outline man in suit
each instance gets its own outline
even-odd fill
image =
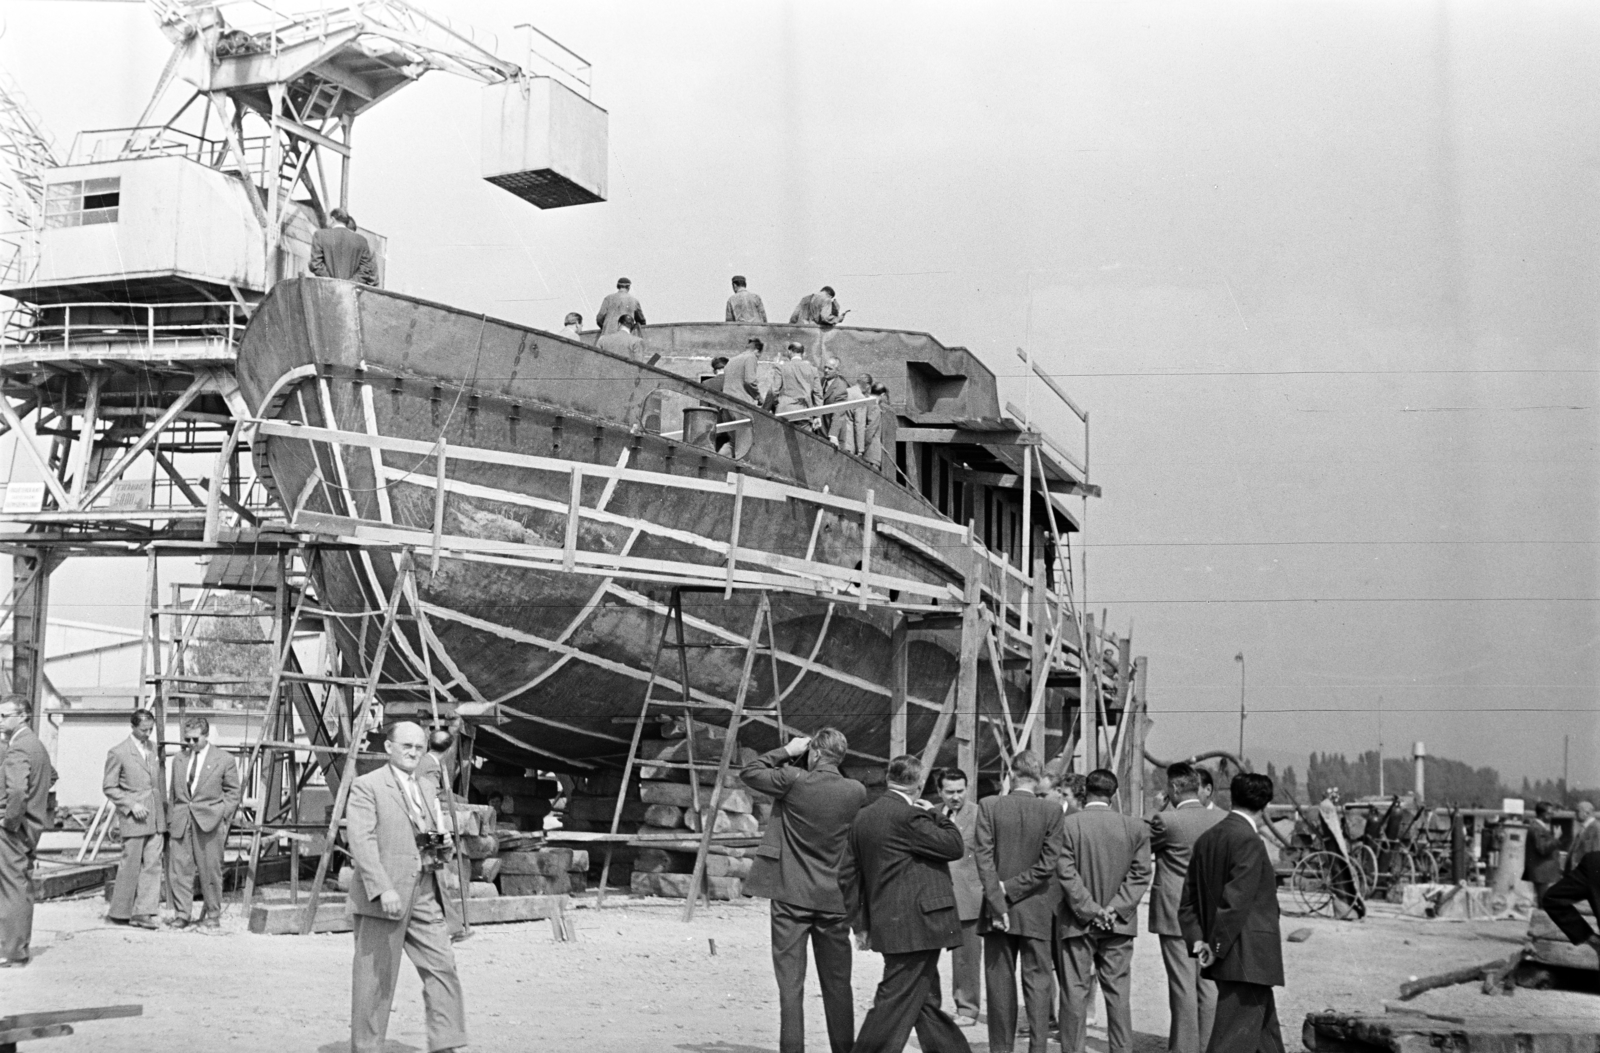
[[[356,281],[374,287],[377,283],[375,261],[367,241],[356,229],[356,223],[347,211],[337,207],[329,213],[330,226],[313,233],[308,271],[316,276]]]
[[[1130,973],[1134,937],[1137,931],[1136,909],[1151,880],[1149,829],[1144,823],[1122,815],[1110,807],[1119,785],[1114,772],[1098,768],[1086,776],[1084,809],[1064,819],[1058,874],[1065,898],[1058,917],[1066,969],[1068,997],[1066,1016],[1061,1022],[1062,1048],[1067,1053],[1084,1053],[1086,1040],[1085,1009],[1097,974],[1106,1000],[1108,1045],[1111,1053],[1130,1053],[1132,1040]]]
[[[1541,899],[1539,905],[1574,945],[1587,945],[1600,955],[1600,936],[1576,908],[1577,904],[1587,901],[1595,917],[1600,917],[1600,849],[1583,855],[1566,875],[1552,886]]]
[[[1150,901],[1149,930],[1160,937],[1162,957],[1168,979],[1169,1021],[1168,1053],[1201,1053],[1209,1041],[1215,1012],[1216,988],[1212,980],[1202,977],[1183,934],[1179,911],[1193,846],[1201,835],[1224,818],[1217,809],[1207,809],[1198,797],[1199,779],[1194,767],[1181,761],[1167,768],[1169,798],[1175,805],[1150,817],[1151,845],[1155,866],[1155,878]]]
[[[228,753],[208,743],[209,723],[204,717],[186,716],[181,727],[184,750],[173,764],[170,800],[169,883],[174,910],[173,927],[181,929],[193,924],[216,929],[220,922],[223,854],[230,821],[242,798],[241,782],[235,762]],[[191,916],[197,874],[203,899],[203,912],[197,922]]]
[[[745,276],[735,275],[732,279],[732,294],[726,303],[725,320],[730,323],[767,324],[767,319],[760,295],[748,291]]]
[[[810,408],[820,404],[822,394],[820,374],[815,366],[806,358],[803,346],[797,342],[789,342],[776,368],[777,379],[775,412],[782,413]],[[809,431],[813,426],[815,418],[803,418],[793,422]]]
[[[1595,806],[1590,800],[1580,800],[1576,806],[1573,841],[1569,849],[1567,864],[1567,872],[1572,872],[1583,858],[1591,852],[1600,851],[1600,822],[1595,815]]]
[[[601,336],[616,332],[619,328],[622,316],[630,314],[640,327],[647,324],[641,305],[631,292],[631,281],[625,277],[617,279],[616,291],[604,297],[596,317],[596,325]]]
[[[388,764],[353,781],[346,809],[347,835],[353,869],[348,902],[354,917],[351,1036],[351,1053],[379,1053],[383,1048],[403,951],[410,958],[422,981],[429,1051],[453,1050],[467,1043],[463,994],[445,922],[445,889],[439,874],[448,861],[451,840],[430,784],[415,777],[425,750],[426,736],[420,725],[404,721],[390,726],[384,743]]]
[[[23,967],[29,963],[33,913],[31,872],[37,846],[46,824],[49,792],[57,777],[45,747],[28,726],[29,706],[25,698],[10,695],[0,702],[0,739],[4,739],[3,757],[0,761],[0,868],[0,967]]]
[[[1217,984],[1217,1007],[1207,1053],[1284,1053],[1272,987],[1284,984],[1275,872],[1259,833],[1262,813],[1274,794],[1273,780],[1263,775],[1241,772],[1231,782],[1232,811],[1195,841],[1180,905],[1180,917],[1185,936],[1204,974]]]
[[[617,320],[617,327],[609,333],[602,334],[595,343],[598,348],[612,354],[638,361],[644,361],[647,357],[645,341],[639,336],[639,324],[633,315],[624,312]]]
[[[930,803],[919,798],[925,776],[919,758],[904,754],[891,760],[887,772],[888,792],[860,812],[851,826],[840,877],[860,943],[883,955],[884,970],[870,1010],[853,1047],[853,1053],[901,1053],[914,1027],[922,1049],[931,1053],[970,1053],[970,1045],[952,1019],[940,1008],[939,951],[960,945],[960,919],[947,863],[961,858],[965,850],[960,831]]]
[[[936,773],[942,814],[952,822],[963,835],[964,855],[949,866],[962,932],[962,943],[951,951],[952,994],[956,1009],[955,1022],[959,1028],[976,1025],[980,1005],[979,991],[983,946],[978,927],[984,899],[984,888],[975,854],[979,806],[968,798],[967,775],[959,768],[944,768]]]
[[[773,812],[744,888],[749,894],[769,898],[772,956],[780,1007],[780,1053],[801,1053],[805,1049],[803,1001],[807,968],[806,946],[808,938],[814,955],[832,1053],[848,1053],[854,1039],[854,1016],[851,986],[852,961],[846,894],[841,888],[840,867],[850,826],[866,799],[865,786],[840,774],[838,766],[847,752],[847,738],[835,728],[825,726],[810,738],[798,737],[756,759],[740,773],[745,785],[774,799]]]
[[[151,740],[156,718],[148,709],[136,709],[131,717],[131,736],[108,751],[101,788],[120,818],[122,856],[107,917],[114,923],[157,930],[161,888],[163,837],[167,829],[167,810],[158,745]]]
[[[1523,878],[1533,883],[1535,902],[1540,901],[1561,876],[1561,868],[1559,856],[1559,837],[1549,821],[1552,805],[1544,800],[1535,805],[1534,816],[1529,825]]]
[[[1022,753],[1012,765],[1013,788],[1008,795],[987,797],[979,805],[975,856],[987,907],[983,921],[986,985],[989,1006],[988,1031],[990,1053],[1011,1053],[1017,1031],[1017,960],[1021,957],[1023,997],[1027,1017],[1030,1053],[1046,1053],[1051,1005],[1055,989],[1052,965],[1052,943],[1055,918],[1062,896],[1056,877],[1064,818],[1060,806],[1037,795],[1042,764],[1032,753]]]

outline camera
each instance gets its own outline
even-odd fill
[[[416,832],[416,843],[422,858],[423,869],[439,869],[444,863],[448,855],[450,844],[448,833],[436,831]]]

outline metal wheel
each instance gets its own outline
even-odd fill
[[[1440,868],[1438,858],[1427,845],[1417,845],[1412,848],[1411,855],[1416,880],[1421,883],[1434,884],[1439,882]]]
[[[1298,861],[1290,877],[1290,890],[1305,913],[1309,915],[1325,914],[1332,915],[1335,900],[1334,879],[1338,867],[1344,866],[1343,860],[1335,853],[1324,851],[1308,853]]]
[[[1405,885],[1418,882],[1420,880],[1416,863],[1410,850],[1404,848],[1400,848],[1387,853],[1390,857],[1389,864],[1390,869],[1387,875],[1386,889],[1392,900],[1397,901],[1401,895],[1400,891]]]
[[[1364,842],[1350,846],[1350,860],[1355,872],[1357,890],[1363,899],[1372,897],[1381,877],[1378,855],[1372,847]]]

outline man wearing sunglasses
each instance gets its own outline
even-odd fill
[[[190,716],[182,724],[183,751],[172,764],[169,830],[169,881],[175,915],[171,924],[179,929],[193,925],[213,929],[220,925],[223,855],[229,823],[242,798],[241,781],[233,757],[208,743],[209,723],[204,717]],[[197,875],[204,904],[200,919],[191,917]]]

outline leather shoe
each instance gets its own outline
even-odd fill
[[[216,930],[220,929],[220,920],[213,917],[204,917],[194,924],[198,928],[210,930]]]
[[[132,926],[150,930],[158,930],[160,927],[155,918],[148,915],[142,915],[131,918],[128,923]]]
[[[170,920],[167,923],[170,928],[181,930],[189,927],[194,924],[189,918],[183,917],[175,917]]]
[[[975,1017],[962,1015],[955,1017],[953,1022],[957,1027],[964,1028],[976,1026],[978,1022]]]
[[[115,925],[126,926],[130,924],[131,918],[124,918],[112,917],[108,915],[106,920]]]
[[[30,963],[30,958],[20,958],[18,959],[0,959],[0,968],[20,968],[25,967]]]

